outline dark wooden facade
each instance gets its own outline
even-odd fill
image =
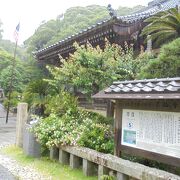
[[[80,33],[80,35],[78,34],[61,41],[61,42],[44,49],[45,50],[39,51],[36,55],[36,57],[40,63],[59,65],[59,55],[63,57],[64,58],[68,57],[71,52],[72,54],[75,50],[73,44],[75,42],[76,42],[80,45],[86,44],[87,42],[91,43],[94,47],[98,45],[102,48],[104,47],[105,43],[105,39],[107,39],[110,43],[114,43],[118,44],[123,45],[125,41],[135,44],[135,47],[140,48],[140,44],[139,30],[142,29],[143,23],[143,21],[134,22],[130,23],[124,23],[120,20],[115,18],[110,20],[106,22],[101,23],[95,27],[86,31]],[[141,45],[143,43],[142,39],[141,41]],[[138,39],[139,41],[135,41]],[[136,44],[134,43],[137,42]]]

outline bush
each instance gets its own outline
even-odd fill
[[[110,126],[105,124],[98,124],[91,122],[86,126],[86,127],[82,134],[81,135],[78,141],[78,145],[85,147],[87,147],[96,150],[100,152],[106,153],[110,153],[113,154],[114,142],[112,131]]]
[[[11,93],[10,106],[13,110],[14,107],[14,109],[18,107],[17,106],[21,99],[21,94],[15,91],[14,91]],[[3,101],[4,108],[5,106],[7,109],[8,103],[8,101],[10,100],[6,99]]]
[[[101,115],[83,110],[79,110],[76,112],[66,111],[65,115],[59,116],[55,114],[51,113],[49,117],[39,120],[39,122],[33,126],[33,129],[32,129],[41,145],[45,145],[49,147],[53,146],[66,145],[72,145],[88,147],[101,152],[108,153],[113,153],[113,137],[112,126],[108,124],[102,122],[108,122],[105,117],[101,116]],[[97,122],[100,121],[101,123]]]
[[[57,116],[61,116],[67,112],[67,110],[70,114],[70,112],[75,113],[78,111],[78,105],[77,98],[76,98],[70,94],[64,91],[61,91],[60,93],[55,96],[51,97],[50,98],[49,102],[48,103],[46,106],[46,114],[50,114],[53,113],[57,115]]]
[[[175,77],[179,77],[180,75],[180,38],[177,39],[165,45],[161,48],[160,53],[156,59],[154,59],[150,60],[148,64],[143,68],[142,69],[139,75],[139,76],[141,79],[148,78],[156,78]]]

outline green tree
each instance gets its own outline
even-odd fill
[[[114,80],[134,79],[137,70],[136,66],[138,62],[134,59],[132,47],[130,47],[126,44],[124,50],[119,46],[115,44],[112,45],[107,41],[104,51],[98,46],[94,48],[89,43],[84,46],[80,46],[76,43],[75,46],[76,50],[74,54],[72,54],[68,60],[61,59],[61,63],[62,63],[61,67],[48,67],[49,71],[50,71],[54,78],[55,79],[48,81],[53,85],[58,88],[63,89],[73,90],[73,88],[80,90],[80,92],[84,94],[88,97],[111,84]]]
[[[4,49],[6,51],[13,56],[14,55],[15,43],[10,41],[11,40],[6,40],[2,39],[1,41],[0,39],[0,48]],[[17,46],[16,52],[16,56],[17,58],[25,61],[26,59],[27,61],[27,57],[28,57],[26,53],[26,49],[22,46]]]
[[[50,40],[55,34],[56,36],[56,28],[57,30],[55,20],[51,20],[47,22],[42,22],[41,24],[35,32],[33,36],[25,41],[24,44],[25,42],[25,47],[26,47],[28,52],[31,53],[32,51],[36,51],[41,49],[45,47],[45,46]]]
[[[42,71],[37,65],[37,61],[35,61],[35,59],[29,57],[27,61],[22,61],[17,58],[16,57],[15,63],[13,77],[13,91],[22,92],[25,87],[29,82],[42,77]],[[7,91],[8,93],[12,72],[12,68],[14,59],[12,55],[6,51],[0,48],[0,88],[1,86],[4,90],[7,95]]]
[[[26,88],[24,93],[23,94],[23,100],[26,102],[32,107],[36,110],[39,115],[43,116],[45,111],[45,106],[47,102],[47,97],[49,93],[49,84],[48,86],[47,82],[43,81],[43,79],[39,79],[29,83]]]
[[[146,23],[149,23],[142,31],[141,35],[151,35],[152,39],[156,44],[157,45],[159,45],[165,42],[167,42],[178,37],[180,37],[180,14],[176,8],[174,8],[167,11],[161,12],[145,20]]]
[[[4,90],[5,94],[7,94],[9,92],[10,82],[12,79],[12,87],[13,91],[22,92],[23,86],[23,79],[22,72],[17,68],[14,69],[13,76],[12,75],[12,68],[13,68],[12,66],[8,66],[8,67],[3,69],[0,74],[0,85]]]
[[[11,54],[10,54],[6,51],[1,48],[0,49],[0,74],[2,70],[11,64],[12,57]]]
[[[16,60],[15,67],[13,67],[13,62],[14,60],[11,54],[10,54],[6,51],[2,49],[0,49],[0,85],[4,90],[6,95],[9,90],[9,87],[11,79],[11,76],[13,81],[12,86],[13,84],[13,90],[18,92],[22,92],[23,86],[24,86],[23,83],[25,81],[24,77],[25,71],[23,66],[23,62],[22,62],[18,59]],[[12,72],[12,68],[14,68],[13,77],[12,76]]]
[[[30,56],[27,60],[22,62],[23,67],[25,67],[24,70],[24,75],[23,73],[24,79],[24,84],[27,85],[31,82],[42,78],[44,77],[44,73],[43,69],[38,66],[38,61],[32,57]]]
[[[180,38],[177,39],[161,47],[160,53],[156,59],[154,59],[150,60],[148,64],[145,66],[141,68],[141,71],[139,75],[139,78],[143,79],[146,78],[153,78],[178,77],[180,76]]]

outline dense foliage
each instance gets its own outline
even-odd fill
[[[48,67],[53,77],[51,80],[45,80],[55,89],[56,93],[60,90],[68,90],[75,86],[88,94],[93,93],[93,85],[96,81],[100,84],[98,90],[106,86],[113,81],[117,79],[132,79],[137,77],[137,76],[146,78],[167,77],[167,73],[174,74],[171,76],[179,76],[179,46],[179,38],[167,45],[163,46],[160,53],[156,59],[151,53],[143,53],[134,59],[132,48],[126,45],[124,49],[115,45],[111,45],[107,42],[105,49],[103,50],[98,47],[94,48],[89,44],[86,45],[86,48],[77,44],[75,46],[77,50],[67,61],[61,59],[62,64],[61,67]],[[42,119],[35,125],[33,129],[40,143],[49,147],[56,145],[74,145],[88,147],[101,152],[109,153],[113,153],[113,140],[112,121],[97,114],[83,110],[78,108],[77,99],[66,92],[62,91],[58,94],[50,97],[46,106],[46,114],[49,117]],[[152,66],[153,61],[158,67]],[[165,71],[168,67],[170,71]],[[161,73],[158,77],[157,73]]]
[[[65,92],[60,92],[62,93],[57,96],[61,97],[61,102],[64,103],[53,104],[52,110],[50,115],[46,118],[39,120],[37,124],[33,127],[33,131],[34,131],[37,138],[40,143],[49,147],[56,145],[56,146],[63,145],[78,145],[88,147],[96,150],[102,152],[109,153],[113,153],[113,135],[112,131],[111,120],[108,120],[104,117],[98,114],[79,109],[77,103],[76,99],[69,94]],[[60,112],[55,110],[60,109]],[[70,102],[72,104],[66,104]],[[58,106],[58,108],[54,109]],[[67,108],[68,105],[68,110]]]
[[[38,114],[42,116],[38,122],[32,129],[40,143],[49,147],[63,145],[74,145],[88,147],[104,153],[113,153],[113,130],[112,119],[108,119],[98,114],[87,111],[79,108],[75,97],[66,92],[74,93],[74,89],[84,94],[88,97],[109,85],[114,81],[119,80],[129,80],[139,78],[156,78],[180,76],[180,38],[162,47],[160,53],[156,59],[152,54],[145,53],[141,54],[136,58],[133,53],[133,47],[126,44],[123,48],[115,44],[111,45],[107,41],[104,50],[99,47],[93,47],[88,43],[84,46],[80,46],[75,43],[76,52],[71,55],[69,59],[60,59],[61,63],[61,67],[48,67],[52,77],[44,82],[43,76],[33,58],[28,57],[28,60],[18,53],[13,79],[12,105],[15,106],[22,95],[18,94],[23,92],[23,98],[30,106],[35,108],[35,110],[39,110]],[[105,7],[95,6],[89,6],[85,8],[79,7],[68,9],[65,14],[58,16],[56,20],[51,20],[47,22],[42,22],[33,35],[25,43],[28,52],[36,51],[77,32],[105,18],[109,18],[108,12]],[[143,30],[143,34],[151,34],[153,39],[160,43],[164,40],[164,36],[168,40],[179,36],[179,16],[175,9],[160,14],[162,18],[158,15],[147,20],[151,24]],[[9,42],[2,39],[1,28],[0,29],[0,46],[3,46],[5,50],[0,49],[0,86],[4,89],[7,95],[12,67],[12,55],[14,45]],[[119,10],[124,16],[131,9],[125,8]],[[136,10],[141,9],[139,6]],[[109,179],[110,177],[103,178]]]
[[[32,95],[30,96],[32,88],[26,87],[27,86],[32,86],[32,84],[27,84],[31,81],[42,78],[41,69],[38,70],[36,62],[32,57],[31,53],[44,47],[49,45],[77,32],[81,31],[81,30],[90,26],[104,19],[110,18],[109,13],[106,7],[91,5],[93,6],[81,7],[75,7],[68,9],[65,13],[60,15],[55,19],[49,20],[48,22],[42,21],[40,25],[35,32],[29,39],[25,41],[25,46],[18,46],[16,56],[17,63],[16,64],[15,71],[13,79],[13,88],[14,94],[20,94],[17,96],[19,97],[23,96],[25,100],[27,100],[31,105],[36,106],[37,104],[42,105],[46,103],[43,99],[36,96],[34,105],[32,102]],[[12,56],[7,58],[6,57],[6,61],[1,60],[0,64],[3,70],[1,73],[1,81],[0,86],[3,87],[7,95],[9,87],[12,65],[10,68],[10,65],[6,66],[7,62],[11,63],[12,62],[15,44],[7,40],[2,39],[2,35],[3,31],[2,27],[2,23],[0,21],[0,46],[5,50],[3,53],[6,51],[8,52],[8,56]],[[120,7],[117,9],[118,15],[124,15],[130,12],[132,13],[139,10],[144,7],[140,6],[132,8],[128,8]],[[26,91],[22,96],[20,93],[25,90]],[[0,55],[2,59],[4,59],[4,55]],[[26,50],[29,50],[27,55]]]
[[[5,95],[8,96],[8,94],[10,91],[10,83],[12,83],[12,92],[10,105],[13,107],[17,106],[17,104],[22,98],[22,94],[26,87],[29,82],[41,77],[42,71],[37,67],[37,63],[33,60],[31,59],[24,61],[19,60],[21,59],[16,58],[14,62],[14,57],[9,53],[6,51],[2,49],[0,49],[0,87],[4,89]],[[7,103],[7,99],[4,100],[4,105],[6,106],[8,102]]]
[[[13,90],[20,92],[23,90],[25,85],[32,80],[33,80],[40,77],[42,73],[40,69],[37,66],[37,62],[29,58],[29,60],[23,61],[17,58],[15,59],[15,63],[13,61],[14,61],[14,57],[11,54],[4,50],[0,48],[0,86],[6,91],[4,92],[8,92],[8,87],[10,80],[11,75],[12,73],[12,69],[13,63],[14,63],[13,84]],[[24,68],[25,67],[27,68]]]
[[[161,12],[145,20],[145,22],[149,23],[142,31],[142,35],[151,35],[153,42],[155,42],[157,45],[162,44],[178,37],[180,37],[180,12],[175,8],[171,9],[170,10]]]
[[[124,50],[119,46],[115,44],[112,45],[107,41],[104,50],[103,50],[98,46],[94,48],[89,43],[84,46],[80,46],[77,44],[75,44],[76,50],[74,54],[72,54],[68,60],[61,59],[61,63],[62,63],[61,67],[48,67],[49,71],[53,76],[53,80],[49,80],[50,83],[56,87],[64,89],[68,89],[69,91],[74,88],[78,89],[82,93],[89,97],[93,94],[106,87],[116,80],[135,79],[140,65],[143,61],[139,59],[134,58],[132,46],[128,46],[125,42]]]
[[[122,79],[134,79],[140,70],[141,66],[147,63],[149,55],[138,56],[140,57],[134,59],[132,47],[125,44],[124,49],[115,44],[111,45],[107,42],[104,51],[98,46],[94,48],[89,43],[84,46],[80,46],[75,43],[76,51],[68,60],[61,59],[62,67],[48,67],[48,68],[52,75],[52,79],[46,79],[45,83],[48,82],[52,90],[47,99],[45,115],[46,113],[47,117],[41,120],[35,125],[33,129],[40,143],[49,147],[55,145],[77,145],[91,148],[101,152],[109,153],[113,153],[113,138],[112,123],[113,121],[95,113],[89,112],[78,108],[77,99],[68,93],[67,91],[73,93],[73,88],[75,87],[80,89],[84,94],[89,95],[96,92],[110,84],[115,80]]]
[[[16,44],[10,41],[11,40],[6,40],[2,39],[1,41],[0,39],[0,48],[4,49],[6,51],[12,56],[14,56],[15,45]],[[16,56],[18,60],[19,59],[23,61],[27,61],[29,57],[27,53],[26,54],[26,49],[22,46],[17,46],[16,52]]]
[[[16,61],[16,67],[14,67],[13,77],[12,74],[12,70],[14,65],[13,64],[14,59],[13,58],[8,52],[2,49],[0,49],[0,87],[1,87],[5,90],[6,95],[9,90],[9,85],[12,77],[13,83],[13,87],[14,91],[22,92],[23,86],[25,85],[23,85],[26,80],[25,78],[24,80],[25,73],[24,66],[23,68],[23,64],[18,58]]]
[[[162,47],[158,56],[156,59],[151,59],[147,65],[143,67],[138,77],[143,79],[146,78],[154,78],[179,77],[180,75],[180,38],[177,39],[167,44]]]
[[[47,98],[49,90],[49,85],[41,79],[38,79],[31,82],[27,85],[23,94],[23,101],[27,102],[32,109],[36,110],[36,114],[37,114],[41,116],[45,115],[44,114],[45,108],[46,101],[47,103]]]

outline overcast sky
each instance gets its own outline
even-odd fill
[[[143,5],[147,6],[147,3],[152,0],[95,0],[62,0],[64,1],[58,0],[1,0],[0,7],[0,20],[2,21],[3,25],[2,27],[4,31],[3,36],[4,39],[9,39],[13,42],[13,33],[18,22],[20,22],[20,27],[19,44],[20,44],[34,33],[35,29],[38,28],[39,24],[44,20],[54,19],[59,15],[65,12],[68,8],[76,6],[85,6],[95,4],[99,5],[106,6],[109,4],[111,4],[113,8],[117,9],[119,6],[123,6],[132,7],[138,5]]]

